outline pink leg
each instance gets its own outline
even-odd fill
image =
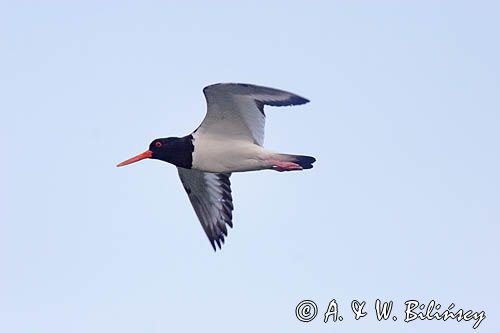
[[[302,170],[303,168],[298,164],[291,162],[282,161],[276,160],[271,160],[269,161],[273,164],[272,168],[275,170],[280,172],[287,171]]]

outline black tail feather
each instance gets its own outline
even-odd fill
[[[313,168],[313,164],[316,160],[314,157],[301,155],[290,155],[294,157],[293,163],[294,162],[298,164],[304,169],[309,169]]]
[[[302,169],[309,169],[313,168],[313,164],[316,160],[314,157],[302,155],[282,154],[278,154],[276,155],[275,155],[278,160],[296,163],[302,167]]]
[[[303,169],[309,169],[313,168],[313,164],[316,160],[314,157],[310,156],[301,155],[283,154],[276,154],[272,157],[278,161],[291,162],[297,164]],[[298,169],[294,169],[290,170],[280,170],[283,171],[289,171],[296,170]]]

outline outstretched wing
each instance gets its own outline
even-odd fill
[[[236,83],[221,83],[208,86],[203,89],[207,102],[207,114],[197,131],[212,136],[222,136],[226,139],[244,140],[249,141],[262,146],[264,141],[264,134],[265,120],[264,105],[279,106],[299,105],[309,102],[309,100],[289,92],[255,85]]]
[[[230,174],[221,174],[209,173],[196,170],[182,168],[178,167],[178,174],[191,202],[197,216],[214,250],[216,249],[215,242],[221,249],[221,243],[224,243],[224,236],[227,236],[227,231],[226,224],[232,227],[232,212],[233,208],[230,184]]]

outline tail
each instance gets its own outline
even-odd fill
[[[281,154],[277,154],[276,156],[279,160],[289,162],[295,163],[299,165],[304,169],[309,169],[313,168],[313,164],[316,160],[314,157],[310,156],[301,155]]]

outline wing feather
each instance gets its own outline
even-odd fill
[[[196,170],[182,168],[178,167],[178,174],[185,189],[196,214],[214,250],[216,250],[215,243],[220,248],[224,242],[224,238],[227,234],[226,223],[232,228],[232,212],[233,208],[231,191],[230,174],[214,173],[209,173]]]
[[[220,83],[205,87],[203,90],[207,101],[207,115],[198,129],[201,132],[208,133],[213,136],[223,136],[227,138],[246,140],[262,146],[264,142],[265,114],[263,105],[278,106],[300,105],[309,102],[307,99],[292,93],[277,89],[248,84],[236,83]]]

